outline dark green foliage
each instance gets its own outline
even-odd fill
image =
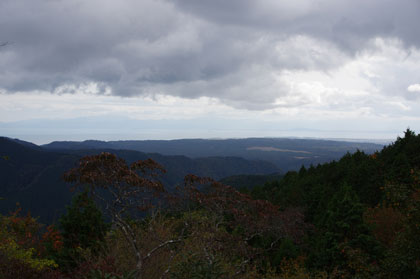
[[[420,135],[416,135],[413,131],[407,129],[403,138],[398,137],[394,143],[384,148],[378,155],[378,159],[383,169],[383,174],[388,181],[398,180],[401,183],[411,183],[410,172],[411,169],[420,167]]]
[[[140,249],[147,246],[149,241],[158,243],[175,237],[176,245],[166,246],[154,254],[156,258],[146,256],[145,265],[162,268],[168,278],[229,278],[245,262],[252,274],[249,278],[303,278],[323,274],[325,278],[420,278],[420,136],[407,129],[404,136],[382,150],[372,154],[357,151],[345,154],[341,159],[320,165],[303,166],[297,171],[290,171],[280,178],[246,190],[255,200],[232,189],[228,191],[220,185],[220,192],[202,191],[205,186],[190,192],[192,199],[203,212],[202,218],[185,218],[183,213],[189,209],[191,213],[198,208],[181,205],[173,212],[166,208],[169,218],[159,219],[163,226],[147,227],[150,222],[141,222],[142,226],[137,226]],[[60,220],[63,244],[62,251],[48,255],[59,264],[61,270],[70,271],[74,266],[86,278],[118,278],[132,267],[129,261],[121,266],[119,255],[102,248],[108,226],[104,221],[100,212],[86,193],[79,194]],[[170,165],[173,172],[180,176],[184,165],[188,170],[217,175],[224,164],[231,164],[229,170],[237,171],[244,168],[243,161],[234,158],[210,158],[194,161],[182,156],[169,157],[153,154],[164,165]],[[241,176],[230,179],[244,185],[255,185],[267,178],[263,176]],[[21,166],[15,155],[8,160],[0,160],[3,170],[12,170],[13,164]],[[130,162],[139,154],[128,151],[117,151]],[[100,267],[97,263],[109,256],[115,257],[114,265],[106,264]],[[20,170],[27,170],[31,178],[36,171],[23,164]],[[73,151],[74,158],[94,151]],[[261,214],[268,206],[267,200],[275,204],[266,214]],[[179,229],[169,231],[166,226],[174,222]],[[18,154],[29,146],[19,147],[12,144]],[[31,155],[40,156],[41,150],[35,150]],[[47,168],[42,170],[43,175],[54,170]],[[91,262],[86,261],[86,255],[93,257]],[[305,224],[304,229],[297,229],[300,223]],[[217,252],[209,255],[209,247]],[[36,161],[36,166],[43,166],[42,162]],[[118,247],[118,251],[124,251],[125,247]],[[152,221],[154,217],[150,215],[147,220]],[[281,218],[275,218],[281,211]],[[203,179],[204,184],[211,180]],[[281,229],[273,230],[277,226]]]
[[[311,166],[307,169],[302,167],[299,172],[288,172],[281,180],[267,183],[261,187],[256,187],[252,189],[251,193],[254,198],[259,198],[266,199],[284,208],[292,206],[297,206],[305,208],[306,216],[307,220],[314,223],[318,222],[320,217],[326,209],[331,198],[337,190],[337,186],[346,183],[352,187],[352,188],[360,198],[360,201],[368,206],[375,206],[382,198],[382,193],[379,187],[384,184],[385,179],[382,174],[380,165],[373,155],[368,155],[360,151],[353,154],[348,153],[338,161],[334,161],[326,164],[315,166]]]
[[[271,265],[274,266],[279,266],[284,259],[288,259],[295,258],[299,255],[299,250],[295,243],[290,239],[286,238],[282,240],[281,241],[271,257],[272,258]]]
[[[420,217],[417,212],[414,225],[413,218],[409,220],[404,230],[399,235],[392,248],[388,252],[383,265],[387,272],[393,276],[403,278],[420,278],[420,245],[419,241],[420,231],[419,227]]]
[[[314,231],[308,235],[302,248],[306,253],[308,265],[319,270],[328,270],[335,276],[370,278],[375,275],[379,278],[420,278],[420,245],[418,240],[420,235],[419,180],[417,173],[420,168],[420,136],[407,129],[403,138],[398,138],[396,142],[371,155],[358,151],[352,154],[348,153],[339,160],[317,166],[303,167],[297,172],[289,172],[281,180],[267,183],[263,186],[253,188],[251,192],[254,198],[266,199],[284,208],[299,206],[305,209],[306,220],[314,225]],[[403,230],[393,232],[396,236],[390,248],[381,245],[374,237],[364,219],[365,208],[379,208],[392,206],[396,213],[406,217],[401,219]],[[386,217],[375,221],[379,225],[386,229]]]
[[[0,252],[0,278],[5,279],[16,279],[20,278],[25,279],[54,279],[63,278],[62,274],[57,271],[47,269],[39,270],[32,268],[29,264],[17,259],[11,259],[7,257]]]
[[[318,227],[318,232],[314,237],[312,241],[313,245],[312,251],[308,260],[309,264],[318,268],[345,266],[349,260],[346,251],[347,249],[358,250],[374,259],[379,255],[379,244],[376,242],[363,218],[364,209],[356,194],[350,186],[345,183],[332,198],[325,213]]]
[[[282,178],[282,174],[272,174],[268,175],[238,175],[226,177],[218,181],[226,185],[229,185],[243,192],[248,192],[248,191],[256,186],[261,186],[268,182],[271,182],[279,180]]]
[[[59,220],[62,237],[63,239],[63,247],[59,255],[57,255],[57,260],[61,266],[66,266],[71,269],[76,266],[78,260],[80,260],[80,249],[89,249],[92,255],[98,254],[103,247],[106,234],[110,227],[110,225],[105,222],[101,211],[97,207],[86,191],[76,195],[73,199],[71,206],[67,206],[67,211]]]
[[[93,200],[89,197],[86,191],[79,194],[74,197],[71,206],[67,207],[67,212],[61,217],[59,221],[62,232],[64,247],[73,247],[90,248],[91,250],[96,252],[102,245],[106,234],[110,226],[105,222],[101,211],[97,207]]]
[[[403,229],[398,232],[396,239],[391,247],[387,252],[384,262],[384,266],[387,271],[392,277],[411,278],[420,278],[420,240],[419,242],[420,233],[420,173],[413,171],[411,178],[413,182],[409,188],[406,184],[405,187],[400,186],[396,190],[387,188],[391,191],[402,190],[403,194],[398,197],[404,197],[401,202],[397,204],[393,203],[395,207],[401,211],[404,215],[403,224]]]

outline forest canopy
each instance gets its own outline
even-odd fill
[[[420,272],[420,154],[420,136],[407,128],[405,135],[376,153],[367,154],[361,151],[348,153],[338,160],[289,172],[260,186],[244,187],[242,191],[209,178],[188,175],[175,191],[167,191],[159,179],[164,167],[149,159],[129,164],[112,153],[103,153],[82,158],[77,165],[64,175],[70,186],[80,189],[65,213],[55,225],[43,226],[33,217],[20,209],[0,217],[0,278],[398,278],[420,278]]]

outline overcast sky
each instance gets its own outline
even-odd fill
[[[420,0],[187,0],[0,0],[0,43],[11,42],[0,49],[0,135],[20,137],[40,143],[58,139],[86,139],[216,137],[278,136],[361,138],[393,138],[408,127],[420,133]],[[139,119],[138,128],[132,123]]]

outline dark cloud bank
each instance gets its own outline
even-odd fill
[[[67,86],[94,82],[98,84],[101,91],[111,90],[112,94],[123,96],[166,94],[190,98],[204,96],[217,98],[232,106],[253,109],[272,108],[274,99],[291,94],[287,88],[269,74],[290,70],[304,70],[327,71],[335,69],[361,52],[372,48],[370,41],[376,37],[398,39],[407,50],[420,47],[420,0],[342,0],[303,0],[289,1],[267,0],[262,1],[242,0],[223,1],[219,0],[136,1],[132,0],[117,1],[7,0],[1,0],[0,5],[0,40],[15,42],[0,49],[0,91],[11,93],[22,91],[44,90],[52,92],[65,91]]]

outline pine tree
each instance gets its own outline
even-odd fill
[[[79,194],[74,197],[71,206],[67,206],[67,212],[61,217],[59,221],[63,239],[63,248],[58,258],[60,265],[68,269],[75,266],[80,257],[79,252],[84,249],[89,249],[92,254],[97,254],[103,246],[106,234],[109,228],[109,224],[106,223],[100,210],[96,206],[86,191]]]
[[[343,269],[350,274],[355,273],[355,267],[348,265],[354,261],[352,257],[356,256],[363,259],[365,265],[370,265],[379,253],[379,244],[376,242],[363,218],[364,209],[362,204],[360,203],[357,195],[349,185],[344,184],[332,198],[329,204],[326,212],[320,225],[320,230],[313,243],[314,251],[309,260],[313,262],[309,263],[316,267],[324,269]]]

